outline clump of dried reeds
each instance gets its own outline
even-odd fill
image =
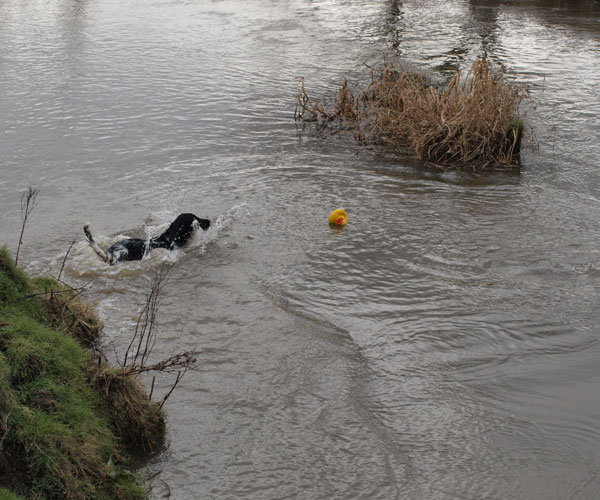
[[[135,377],[127,376],[121,371],[111,367],[106,363],[96,363],[89,366],[90,380],[91,384],[102,397],[102,410],[105,414],[119,442],[125,449],[151,451],[158,449],[163,441],[166,429],[166,423],[161,406],[150,399],[140,381]]]
[[[518,117],[519,106],[526,94],[500,72],[494,72],[485,58],[479,58],[465,75],[458,69],[447,85],[442,88],[428,83],[424,77],[405,71],[400,71],[387,63],[380,71],[372,70],[369,85],[355,97],[345,81],[337,95],[332,109],[326,109],[322,102],[311,104],[303,83],[296,111],[296,119],[316,123],[319,129],[354,129],[357,140],[366,143],[384,145],[413,152],[425,163],[448,168],[467,166],[477,169],[489,167],[512,168],[517,166],[524,124]]]

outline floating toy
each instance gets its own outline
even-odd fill
[[[345,226],[348,221],[348,216],[345,210],[341,209],[335,209],[329,216],[329,225]]]

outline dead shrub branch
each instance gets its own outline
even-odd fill
[[[124,376],[128,377],[150,372],[176,373],[176,379],[160,404],[161,408],[185,374],[196,362],[200,351],[192,350],[173,354],[167,358],[150,364],[149,360],[157,339],[156,319],[159,306],[161,293],[170,268],[164,268],[157,271],[151,282],[149,291],[144,305],[138,317],[135,329],[122,361],[120,373]],[[153,392],[155,380],[153,378],[150,398]]]
[[[15,266],[18,265],[19,254],[23,241],[23,237],[28,218],[35,207],[39,190],[32,186],[30,186],[21,193],[21,209],[22,225],[15,257]]]

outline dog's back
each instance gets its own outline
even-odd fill
[[[109,256],[109,263],[112,265],[118,262],[139,260],[143,259],[150,250],[148,241],[135,238],[126,239],[118,241],[112,244],[106,251]]]
[[[150,244],[155,248],[159,247],[171,249],[185,246],[198,224],[204,231],[210,227],[210,221],[206,219],[202,219],[191,213],[185,213],[179,215],[166,231],[156,238],[152,239]]]

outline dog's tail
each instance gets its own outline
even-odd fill
[[[93,237],[89,228],[89,224],[87,224],[82,228],[91,247],[94,251],[104,262],[108,263],[110,260],[108,253],[99,247],[96,243]]]

